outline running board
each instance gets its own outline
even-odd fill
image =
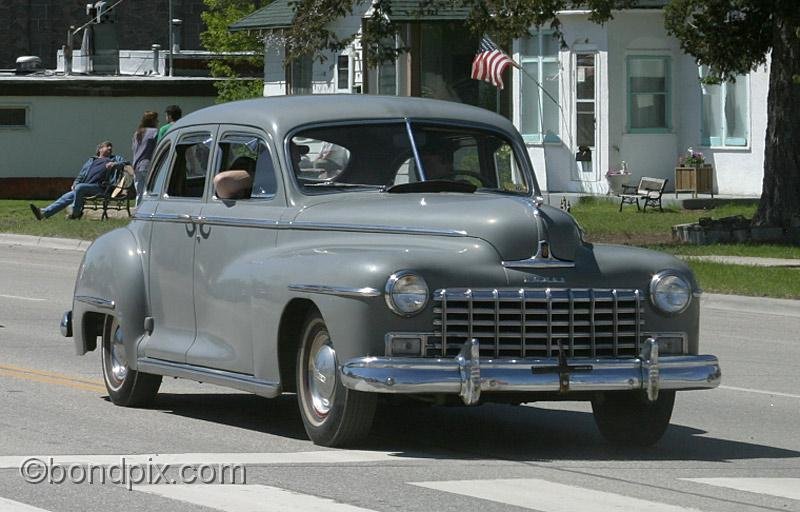
[[[166,361],[146,357],[137,360],[137,370],[146,373],[175,377],[198,381],[236,389],[243,391],[250,392],[263,397],[272,398],[279,396],[282,391],[279,383],[261,380],[250,375]]]

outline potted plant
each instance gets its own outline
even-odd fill
[[[709,193],[713,196],[713,169],[710,164],[706,164],[704,154],[689,147],[685,154],[679,156],[678,160],[678,164],[675,170],[675,189],[676,197],[679,192],[692,192],[695,198],[698,193]]]

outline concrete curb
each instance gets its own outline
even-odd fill
[[[83,240],[58,238],[11,234],[0,234],[0,244],[5,245],[18,246],[35,247],[52,249],[77,251],[84,252],[92,242]]]

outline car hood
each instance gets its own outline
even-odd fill
[[[577,247],[581,242],[580,231],[572,217],[562,210],[546,206],[537,207],[531,198],[488,194],[428,193],[406,194],[373,194],[345,193],[303,208],[295,218],[294,222],[333,225],[338,229],[370,230],[381,231],[386,230],[446,232],[480,238],[492,244],[504,261],[523,260],[535,255],[539,240],[548,240],[553,257],[573,261]]]

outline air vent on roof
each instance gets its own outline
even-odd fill
[[[16,60],[15,74],[28,74],[43,70],[42,69],[42,63],[41,58],[34,56],[19,56]]]

